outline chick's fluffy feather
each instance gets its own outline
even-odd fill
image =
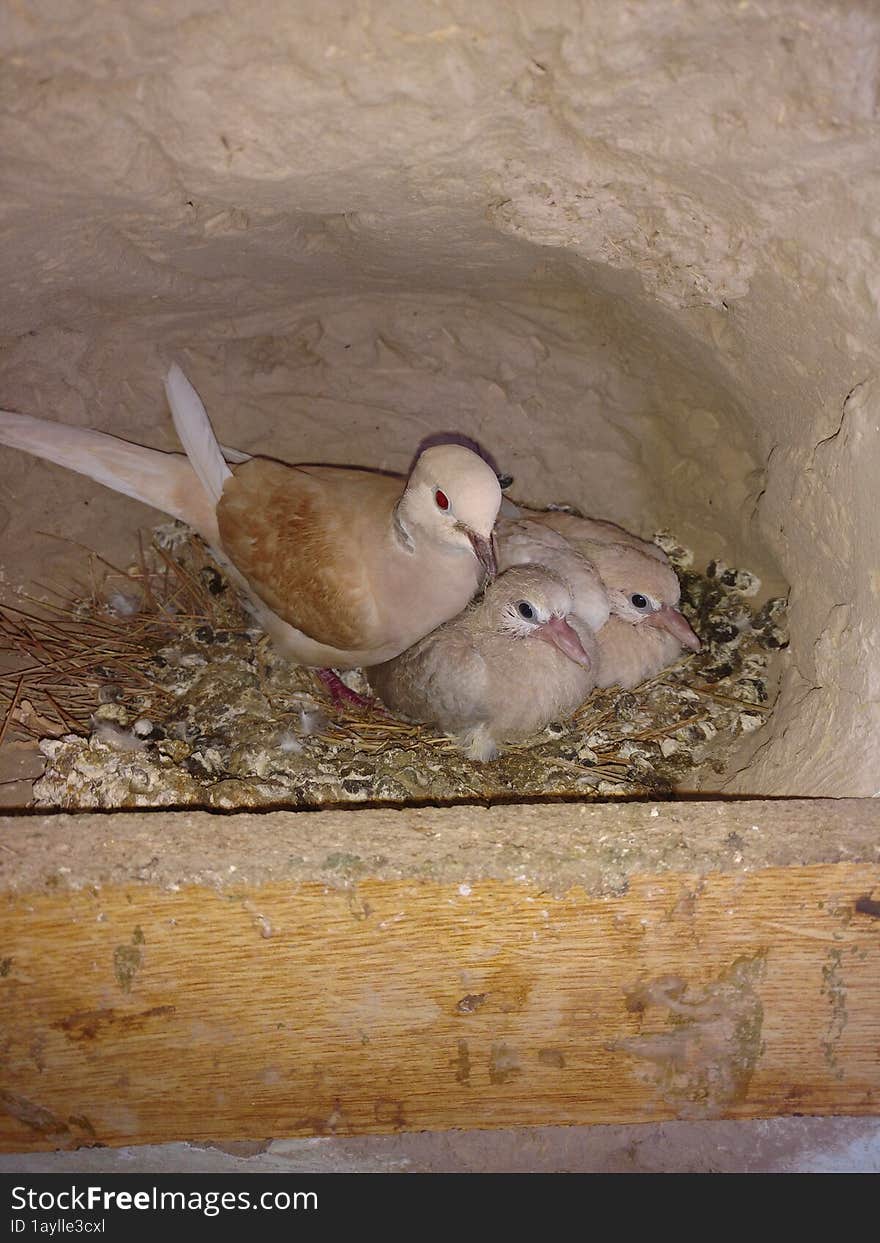
[[[570,716],[588,696],[593,686],[598,653],[592,630],[568,616],[593,664],[592,671],[577,664],[553,645],[533,635],[514,634],[503,628],[502,615],[507,598],[521,595],[534,600],[534,584],[544,580],[563,590],[570,608],[570,595],[560,579],[546,570],[533,568],[507,570],[487,592],[486,596],[394,660],[368,670],[370,684],[393,711],[412,720],[430,724],[466,740],[478,730],[480,749],[469,748],[474,758],[491,758],[497,743],[525,738],[554,720]]]

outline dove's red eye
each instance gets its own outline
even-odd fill
[[[438,489],[435,493],[435,502],[440,509],[445,511],[449,509],[450,504],[449,499],[443,491]]]

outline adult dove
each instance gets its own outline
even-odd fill
[[[677,576],[661,549],[611,523],[556,511],[528,512],[528,516],[500,519],[497,531],[500,568],[537,563],[551,568],[572,583],[575,615],[589,622],[589,603],[581,602],[577,588],[578,576],[586,570],[597,570],[608,594],[611,617],[597,629],[600,662],[595,685],[602,687],[618,684],[628,690],[677,660],[683,647],[698,652],[701,642],[679,610],[680,586]]]
[[[478,455],[456,444],[429,448],[417,460],[408,478],[348,467],[291,465],[255,456],[229,469],[200,399],[178,366],[171,366],[165,386],[174,423],[186,455],[156,451],[99,432],[66,426],[20,414],[0,412],[0,442],[69,468],[180,519],[198,532],[241,590],[257,620],[285,655],[304,665],[345,669],[388,661],[461,611],[496,567],[492,533],[502,494],[494,471]],[[335,676],[327,675],[328,685],[342,687]]]
[[[395,659],[366,671],[371,685],[391,710],[409,719],[431,724],[456,737],[468,756],[481,762],[495,758],[502,742],[524,738],[556,719],[570,716],[588,696],[594,684],[598,653],[592,630],[572,617],[573,600],[570,586],[558,575],[542,567],[528,566],[508,570],[487,587],[481,599]],[[593,587],[599,613],[603,606],[604,592],[596,576]]]

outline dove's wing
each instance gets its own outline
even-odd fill
[[[598,633],[599,663],[596,685],[602,688],[617,684],[624,689],[631,689],[677,660],[681,654],[681,647],[675,636],[660,629],[643,626],[636,627],[613,615]]]
[[[489,671],[484,654],[476,647],[468,635],[455,633],[445,642],[431,645],[431,635],[425,642],[427,649],[423,656],[423,693],[427,702],[431,705],[432,718],[445,729],[458,731],[465,727],[474,727],[488,718]]]
[[[463,619],[457,618],[443,626],[394,660],[368,670],[368,678],[374,689],[392,711],[414,720],[437,725],[452,732],[479,724],[487,718],[488,671],[485,660],[461,623]]]
[[[165,380],[166,395],[177,434],[185,450],[190,463],[208,496],[216,503],[230,474],[203,403],[198,394],[176,362],[170,367]]]
[[[375,568],[377,550],[395,556],[388,547],[393,508],[403,489],[402,479],[369,472],[336,468],[302,468],[254,457],[240,466],[226,484],[216,511],[223,549],[257,595],[278,615],[304,634],[336,649],[368,650],[382,639],[383,601],[377,591]]]
[[[513,520],[500,518],[496,526],[496,537],[499,543],[499,552],[506,566],[533,564],[546,564],[546,558],[572,552],[572,546],[565,536],[554,529],[531,518],[525,518]]]

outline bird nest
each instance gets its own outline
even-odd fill
[[[33,792],[36,807],[65,809],[200,806],[226,810],[273,806],[314,807],[369,802],[403,803],[538,797],[665,796],[723,768],[733,742],[763,725],[769,711],[768,666],[773,653],[786,645],[783,599],[771,599],[756,609],[747,603],[760,589],[755,576],[714,562],[697,574],[688,551],[663,532],[656,537],[680,573],[683,609],[705,646],[631,691],[596,690],[572,720],[556,723],[487,764],[468,760],[451,740],[429,729],[391,718],[379,705],[365,710],[333,706],[313,672],[286,663],[256,628],[202,543],[177,523],[158,528],[133,565],[121,571],[91,553],[87,580],[60,594],[49,604],[24,597],[19,606],[0,606],[0,644],[12,657],[13,668],[2,675],[0,739],[39,747],[47,762]],[[355,691],[369,691],[357,670],[344,678]]]

